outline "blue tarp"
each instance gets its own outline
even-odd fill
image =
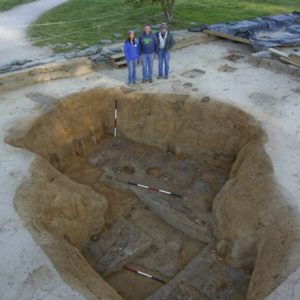
[[[228,23],[221,23],[207,26],[207,29],[231,35],[249,39],[256,50],[263,50],[277,46],[300,46],[300,12],[293,12],[293,13],[277,15],[278,16],[256,18],[251,20]]]

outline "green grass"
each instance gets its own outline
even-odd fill
[[[283,1],[277,0],[261,1],[257,0],[247,1],[240,1],[234,0],[228,1],[216,0],[212,1],[208,0],[194,1],[193,0],[184,5],[178,5],[176,12],[176,17],[180,24],[188,26],[191,20],[201,23],[214,24],[212,23],[222,22],[244,20],[254,18],[260,16],[265,16],[278,14],[286,12],[290,12],[295,10],[300,9],[300,5],[299,1]],[[183,1],[179,1],[181,4]]]
[[[119,32],[123,34],[122,40],[126,38],[128,29],[137,29],[142,30],[144,24],[148,23],[157,24],[165,20],[159,5],[148,5],[137,7],[132,5],[126,4],[124,0],[68,0],[70,1],[48,12],[39,19],[36,24],[29,29],[29,34],[38,46],[51,45],[56,45],[55,50],[59,51],[63,51],[62,47],[58,46],[68,43],[73,43],[75,47],[83,48],[94,44],[101,39],[113,39],[112,33]],[[177,0],[175,11],[175,19],[169,28],[174,29],[180,29],[189,27],[191,22],[205,23],[210,24],[220,22],[250,19],[259,16],[273,15],[296,10],[300,10],[300,4],[299,0],[268,0],[264,1],[258,0],[245,1],[233,0],[226,1],[218,0]],[[47,26],[39,26],[38,24],[48,23],[67,22],[70,23],[54,24]],[[80,20],[92,19],[88,21],[76,22]]]
[[[15,6],[26,3],[32,2],[35,0],[0,0],[0,11],[5,11],[10,9],[14,7]]]

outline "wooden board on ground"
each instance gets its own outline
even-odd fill
[[[291,53],[288,58],[293,61],[299,64],[300,64],[300,54],[297,54]]]
[[[294,65],[298,67],[300,67],[300,55],[295,54],[293,53],[287,54],[284,52],[280,51],[277,49],[273,48],[269,48],[268,51],[273,54],[279,57],[280,60],[287,63]]]
[[[247,39],[239,37],[238,37],[231,35],[220,32],[215,31],[206,29],[203,32],[211,35],[227,39],[234,41],[243,43],[251,45],[251,42]]]
[[[118,53],[111,56],[111,62],[113,66],[118,68],[125,67],[127,64],[124,53]]]
[[[287,59],[288,55],[287,54],[274,48],[269,48],[268,51],[275,55],[279,56],[280,57],[286,57]]]
[[[119,68],[121,67],[125,67],[127,64],[126,60],[124,60],[120,61],[114,62],[114,65]]]
[[[118,53],[111,56],[111,59],[115,60],[124,59],[125,57],[124,53],[122,52],[123,53]]]
[[[280,61],[281,60],[287,63],[294,65],[298,67],[300,67],[300,63],[297,63],[297,62],[285,57],[280,57]]]

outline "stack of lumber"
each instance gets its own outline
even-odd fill
[[[292,64],[298,67],[300,67],[300,52],[299,54],[295,52],[296,53],[293,53],[287,54],[274,48],[269,48],[268,51],[272,53],[274,55],[278,56],[280,60],[290,64]]]
[[[119,68],[127,66],[127,65],[124,53],[118,53],[111,56],[111,62],[113,66]]]

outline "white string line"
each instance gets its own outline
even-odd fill
[[[72,23],[77,23],[89,21],[100,19],[102,17],[93,17],[95,18],[81,19],[80,20],[64,21],[55,22],[41,23],[31,24],[30,27],[47,26],[56,25]],[[5,27],[11,28],[24,27],[28,27],[29,25],[24,24],[21,24],[17,25],[9,25]],[[241,20],[245,20],[246,19],[241,16],[237,16],[237,19]],[[213,6],[212,4],[211,6]]]
[[[118,18],[117,20],[104,23],[95,25],[85,29],[73,31],[65,34],[59,35],[54,35],[50,37],[38,39],[34,39],[27,42],[22,43],[13,45],[13,46],[7,48],[3,51],[1,51],[2,53],[10,51],[9,49],[15,48],[17,46],[23,46],[30,45],[35,43],[49,40],[66,36],[78,33],[89,30],[97,28],[101,28],[103,26],[118,22],[120,20],[122,20],[128,18],[128,16],[122,18]]]
[[[98,24],[94,26],[80,30],[73,31],[65,34],[59,35],[52,35],[51,37],[43,38],[31,39],[27,42],[16,44],[15,44],[10,47],[8,47],[0,52],[4,53],[10,51],[12,50],[9,50],[19,46],[23,46],[30,45],[41,42],[53,39],[75,34],[89,30],[97,28],[101,28],[103,26],[112,24],[118,22],[119,20],[123,20],[127,18],[128,18],[128,16],[124,16],[123,18],[118,17],[121,14],[118,13],[116,14],[110,14],[110,17],[113,18],[117,17],[116,19],[117,20],[104,23]],[[90,18],[92,19],[88,19],[88,20],[97,19],[99,18]],[[29,25],[28,27],[30,27],[35,24],[31,24],[33,25]],[[100,16],[99,19],[101,18]]]
[[[103,17],[94,17],[96,18],[82,19],[81,20],[65,21],[52,22],[44,23],[34,23],[30,25],[21,24],[19,25],[12,25],[6,26],[9,28],[26,27],[30,26],[31,27],[45,26],[56,25],[72,23],[77,23],[90,21],[100,19]]]
[[[30,43],[34,43],[44,41],[51,39],[53,39],[57,37],[61,37],[84,31],[89,30],[95,28],[101,28],[103,26],[112,24],[118,22],[120,20],[128,18],[126,17],[128,16],[122,18],[118,18],[118,20],[108,22],[95,25],[84,29],[80,30],[73,31],[62,35],[55,35],[51,37],[44,38],[38,39],[32,39],[31,42],[27,42]]]
[[[80,30],[73,31],[65,34],[59,35],[54,35],[50,37],[39,39],[33,40],[26,42],[12,45],[11,47],[5,47],[7,48],[3,51],[0,52],[6,52],[11,51],[8,49],[12,49],[19,46],[24,46],[31,45],[35,43],[49,40],[66,36],[71,35],[73,34],[82,32],[93,29],[98,27],[100,25],[96,25],[94,26]]]
[[[50,37],[37,39],[34,39],[29,42],[26,43],[28,44],[35,43],[49,40],[60,37],[65,37],[63,36],[71,35],[75,33],[79,33],[85,31],[93,29],[98,27],[99,28],[102,26],[98,24],[96,25],[94,25],[84,29],[74,31],[60,35],[54,35]]]
[[[34,23],[30,25],[26,24],[10,25],[6,26],[9,28],[27,27],[31,26],[29,27],[47,26],[64,24],[75,23],[86,22],[100,19],[103,17],[94,17],[92,18],[75,20],[63,21],[54,22],[42,23]],[[118,12],[117,14],[113,14],[109,15],[111,17],[119,15]],[[120,10],[117,12],[125,11],[125,8],[122,9],[124,10]]]
[[[78,32],[84,31],[96,27],[94,28],[99,27],[99,28],[106,25],[110,25],[110,24],[118,22],[119,20],[123,20],[129,17],[127,16],[123,17],[123,18],[118,17],[119,16],[119,14],[111,14],[110,17],[117,17],[119,18],[115,19],[117,20],[107,22],[105,23],[98,24],[89,28],[78,31],[79,30],[75,31],[61,35],[55,35],[52,37],[37,39],[31,39],[30,42],[25,43],[21,43],[20,45],[25,44],[29,44],[38,42],[55,38],[56,37],[60,37],[65,36]]]

